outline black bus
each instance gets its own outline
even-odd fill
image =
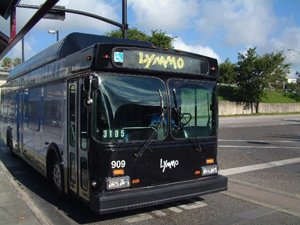
[[[218,174],[217,151],[218,118],[217,79],[219,75],[217,60],[209,57],[175,50],[159,49],[148,42],[134,41],[80,33],[72,33],[59,42],[36,55],[11,71],[6,84],[1,87],[1,136],[6,142],[8,148],[23,159],[51,181],[59,195],[68,193],[77,197],[89,205],[92,211],[102,214],[156,205],[194,197],[227,189],[227,178]]]

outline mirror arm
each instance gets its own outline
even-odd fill
[[[93,104],[93,99],[91,98],[92,90],[92,85],[93,77],[91,74],[89,77],[89,85],[88,94],[88,98],[86,103],[89,105]]]

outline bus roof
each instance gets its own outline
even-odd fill
[[[150,47],[154,46],[152,43],[148,42],[125,39],[112,38],[110,37],[97,35],[81,33],[72,33],[66,36],[65,38],[37,54],[25,62],[19,65],[12,69],[8,77],[8,81],[13,79],[27,72],[31,71],[49,63],[66,57],[81,50],[96,44],[119,44],[130,45],[140,47]]]

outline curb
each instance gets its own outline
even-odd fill
[[[17,192],[20,197],[29,208],[32,212],[40,224],[45,225],[53,225],[53,224],[43,213],[34,203],[28,194],[20,185],[12,176],[1,160],[0,161],[0,172],[2,172],[5,177]]]

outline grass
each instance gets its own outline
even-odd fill
[[[266,91],[266,93],[262,100],[262,103],[300,103],[300,96],[298,96],[292,93],[281,91]],[[236,101],[236,99],[234,95],[235,89],[235,87],[227,86],[220,86],[218,87],[219,97],[219,101]]]
[[[262,102],[263,103],[298,103],[300,102],[300,98],[298,96],[298,99],[293,95],[290,93],[286,93],[282,91],[267,91],[265,96],[263,97]]]

